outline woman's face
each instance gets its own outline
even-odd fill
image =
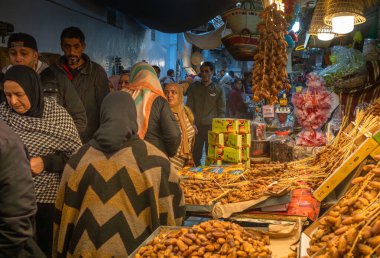
[[[235,83],[235,88],[240,91],[242,87],[242,80],[241,82],[240,80]]]
[[[31,105],[29,99],[24,90],[17,82],[8,80],[4,82],[4,91],[7,101],[9,105],[13,110],[19,114],[23,114],[27,112],[31,107]]]
[[[178,104],[179,98],[179,93],[175,86],[167,85],[165,88],[164,92],[167,98],[168,102],[170,106],[176,106],[174,105]]]
[[[126,89],[128,84],[129,84],[129,80],[130,76],[129,74],[125,74],[121,75],[119,82],[119,86],[120,90],[125,89]]]

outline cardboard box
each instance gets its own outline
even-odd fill
[[[250,147],[245,147],[241,148],[242,150],[242,160],[243,160],[245,161],[250,159]]]
[[[237,125],[236,124],[237,130],[237,132],[240,133],[245,134],[250,133],[250,120],[244,119],[236,119],[235,122]]]
[[[224,161],[233,162],[241,162],[242,160],[242,153],[241,149],[237,149],[229,147],[224,147],[223,152],[223,159]]]
[[[222,133],[217,133],[212,131],[208,131],[208,144],[210,145],[223,146],[224,144],[224,134]]]
[[[213,159],[223,159],[224,148],[225,148],[224,146],[220,146],[208,145],[208,150],[207,157],[209,157]]]
[[[235,133],[238,131],[237,124],[234,119],[230,118],[214,118],[212,121],[212,131],[218,133]]]
[[[207,166],[214,165],[218,165],[218,166],[222,165],[222,160],[218,159],[215,159],[211,157],[206,157],[205,164]]]
[[[251,145],[252,140],[251,133],[247,133],[249,134],[241,134],[242,138],[242,146],[245,147],[250,147]]]
[[[224,137],[224,145],[228,147],[237,148],[241,148],[242,146],[242,135],[237,134],[233,133],[231,134],[225,134]]]
[[[377,148],[379,144],[374,138],[368,138],[359,146],[355,152],[351,154],[347,160],[345,160],[343,164],[339,167],[326,179],[324,181],[315,191],[313,195],[318,201],[322,201],[324,199],[344,180],[363,160],[367,158],[367,156]]]

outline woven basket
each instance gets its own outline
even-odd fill
[[[308,32],[310,35],[317,36],[318,33],[330,33],[334,34],[334,37],[344,36],[342,35],[333,33],[332,31],[332,27],[325,24],[324,21],[324,17],[326,13],[326,10],[327,0],[319,0],[316,5],[312,18]]]
[[[351,76],[347,78],[341,79],[335,82],[333,86],[334,86],[334,91],[339,92],[348,92],[360,90],[361,88],[365,88],[367,81],[367,74],[365,73],[360,73],[362,74],[357,74],[353,76]]]
[[[250,10],[239,8],[234,8],[222,14],[222,19],[226,22],[233,32],[234,33],[238,34],[243,32],[247,32],[253,34],[257,33],[256,32],[256,28],[260,20],[259,16],[259,12],[258,12],[254,10]]]
[[[338,16],[349,16],[353,15],[355,18],[354,25],[364,23],[367,19],[363,16],[364,6],[361,0],[325,0],[327,1],[326,10],[326,14],[324,18],[324,23],[329,26],[332,26],[332,18]]]
[[[222,42],[234,59],[240,61],[253,61],[253,59],[254,55],[258,48],[259,40],[259,36],[257,35],[245,34],[231,34],[221,38]]]

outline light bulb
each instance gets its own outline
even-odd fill
[[[354,16],[338,16],[332,18],[332,30],[334,33],[341,34],[346,34],[354,30],[354,21],[355,20]]]
[[[301,22],[297,21],[293,24],[291,31],[292,29],[296,34],[300,29],[300,23]]]
[[[317,36],[319,40],[324,41],[328,41],[333,39],[334,38],[334,34],[330,33],[318,33]]]

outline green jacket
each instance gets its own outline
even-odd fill
[[[212,118],[218,118],[225,117],[226,102],[224,92],[222,88],[216,84],[212,83],[206,87],[199,82],[194,82],[196,83],[191,84],[187,92],[187,106],[193,111],[195,119],[195,123],[197,126],[208,125],[212,125]]]

